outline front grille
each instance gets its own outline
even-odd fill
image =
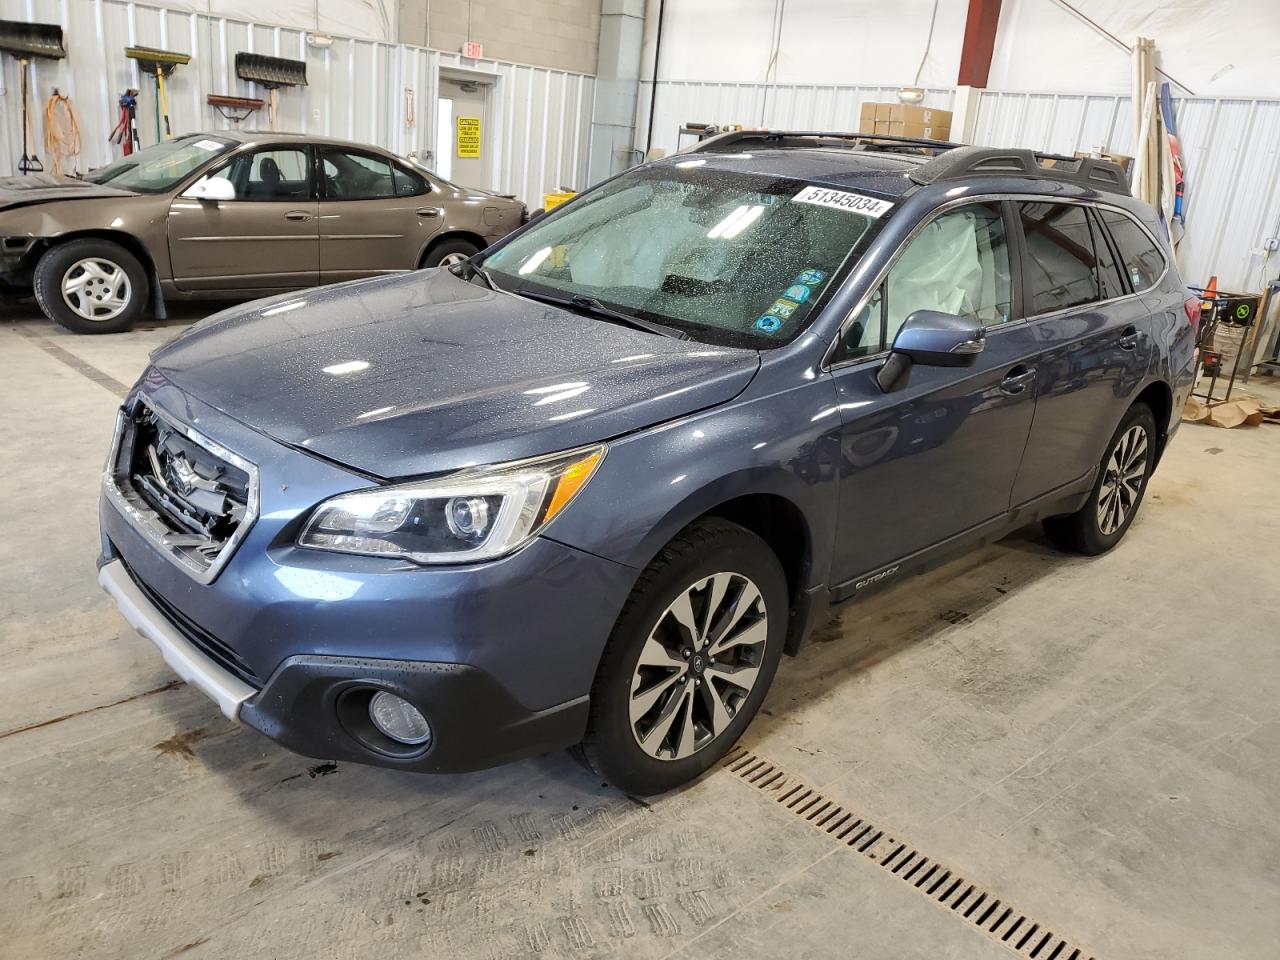
[[[247,663],[230,647],[178,609],[139,578],[126,564],[125,569],[135,584],[145,596],[185,638],[224,669],[255,689],[261,689],[263,685],[261,680]]]
[[[256,467],[188,427],[170,419],[140,400],[130,412],[121,412],[113,454],[104,479],[107,494],[141,532],[168,557],[202,582],[210,583],[257,517],[258,477]]]

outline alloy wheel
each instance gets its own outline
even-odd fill
[[[469,259],[469,255],[458,252],[445,254],[441,259],[439,265],[442,267],[447,267],[462,263]]]
[[[130,280],[125,270],[119,265],[107,260],[95,257],[78,260],[65,271],[61,284],[61,291],[64,302],[75,314],[86,320],[100,322],[112,320],[121,314],[129,305],[132,293]]]
[[[732,722],[755,686],[764,657],[768,631],[767,610],[759,588],[750,579],[738,573],[720,572],[695,582],[676,598],[657,620],[642,649],[632,679],[629,704],[630,724],[634,738],[644,752],[657,760],[683,760],[715,741]]]
[[[1108,537],[1121,528],[1138,501],[1146,475],[1149,447],[1147,430],[1140,424],[1136,424],[1120,436],[1106,463],[1103,480],[1099,490],[1097,508],[1097,519],[1100,532]]]

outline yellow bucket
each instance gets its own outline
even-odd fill
[[[545,211],[549,212],[558,206],[566,202],[576,196],[576,192],[570,191],[568,192],[557,192],[544,194],[544,200],[543,207]]]

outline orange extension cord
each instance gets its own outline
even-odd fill
[[[64,163],[71,160],[80,154],[82,147],[78,118],[70,97],[60,94],[56,88],[46,104],[45,113],[45,148],[51,160],[51,172],[56,175],[64,174]]]

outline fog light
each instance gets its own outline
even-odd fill
[[[431,729],[427,721],[420,711],[404,699],[386,692],[378,692],[372,698],[369,705],[369,715],[375,727],[386,736],[400,743],[411,745],[417,745],[429,742],[432,735]]]

